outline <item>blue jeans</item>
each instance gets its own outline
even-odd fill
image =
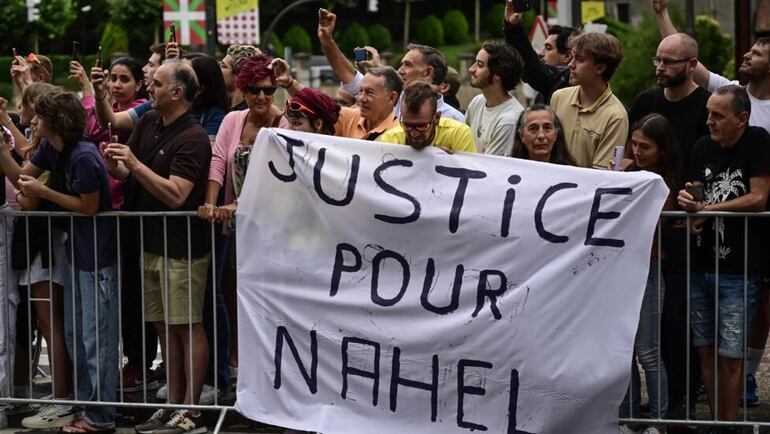
[[[665,287],[663,279],[659,279],[657,262],[651,263],[641,308],[639,324],[636,335],[634,347],[635,356],[644,369],[649,400],[651,417],[656,418],[665,418],[668,406],[668,382],[666,368],[660,356],[658,335],[661,315],[658,306],[662,309]],[[620,417],[639,417],[640,397],[640,376],[635,361],[632,364],[632,383],[620,408]],[[658,289],[658,282],[660,282],[660,293]]]
[[[76,399],[86,401],[103,401],[114,402],[117,397],[118,363],[118,342],[120,327],[118,319],[118,305],[117,264],[91,272],[74,269],[74,287],[71,279],[67,279],[64,288],[64,314],[65,332],[67,347],[76,370]],[[115,408],[111,406],[87,406],[84,415],[87,422],[93,426],[103,428],[114,428]]]
[[[761,278],[757,275],[749,275],[746,284],[746,297],[744,301],[744,282],[743,275],[719,274],[718,286],[718,333],[719,337],[717,345],[719,355],[724,357],[741,359],[744,354],[744,343],[746,336],[746,328],[751,326],[756,310],[758,294]],[[713,345],[715,333],[715,297],[716,275],[712,273],[692,272],[691,277],[691,325],[693,336],[692,342],[695,347]],[[748,311],[747,318],[744,318],[744,303]]]
[[[220,390],[227,391],[231,382],[229,365],[230,353],[230,326],[229,316],[225,304],[224,298],[220,292],[222,277],[227,259],[227,253],[231,238],[234,240],[235,234],[225,235],[220,231],[216,232],[214,252],[216,271],[215,281],[216,285],[215,296],[212,290],[211,266],[209,272],[204,298],[203,321],[205,330],[208,340],[209,352],[208,365],[205,383],[213,387],[215,382],[214,377],[215,358],[216,356],[217,380],[217,385]],[[216,324],[217,332],[216,347],[214,343],[214,314],[212,310],[212,304],[216,310]]]

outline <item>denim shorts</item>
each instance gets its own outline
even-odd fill
[[[718,323],[719,340],[718,345],[718,355],[729,358],[744,358],[744,341],[746,337],[746,325],[751,326],[755,313],[758,294],[761,281],[760,277],[756,275],[749,275],[746,287],[746,307],[748,311],[748,317],[744,320],[744,279],[742,275],[719,274],[718,308],[719,312]],[[692,342],[695,347],[713,345],[714,341],[715,314],[716,306],[714,294],[716,274],[712,273],[691,273],[691,326],[693,335]]]

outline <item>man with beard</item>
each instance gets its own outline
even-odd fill
[[[673,125],[678,126],[675,130],[681,155],[681,161],[688,163],[691,148],[697,139],[709,133],[706,124],[707,115],[706,104],[711,93],[697,85],[693,79],[693,74],[698,64],[698,44],[692,37],[684,33],[676,33],[663,39],[660,43],[653,61],[658,86],[642,92],[637,96],[629,112],[629,125],[651,113],[660,113]]]
[[[693,38],[683,33],[676,33],[665,38],[660,42],[653,63],[655,67],[658,86],[642,92],[637,96],[629,112],[629,122],[632,126],[636,121],[651,113],[660,113],[673,125],[678,126],[674,130],[678,143],[679,154],[684,167],[689,164],[692,147],[699,138],[709,133],[706,122],[708,115],[706,106],[710,93],[696,84],[693,79],[693,74],[698,64],[698,46]],[[681,320],[687,316],[687,299],[686,228],[667,227],[666,254],[663,269],[666,285],[661,323],[661,356],[669,374],[668,395],[668,414],[677,417],[683,416],[687,391],[687,373],[690,373],[691,397],[697,396],[696,391],[701,379],[697,353],[687,348],[687,323]],[[691,352],[689,372],[687,362],[687,351]]]
[[[471,75],[470,82],[472,87],[481,89],[482,93],[471,99],[464,121],[471,128],[478,153],[506,156],[511,155],[516,122],[523,109],[520,103],[508,93],[519,83],[523,64],[520,55],[508,44],[497,42],[486,42],[478,53],[474,63],[469,69]]]
[[[763,37],[756,40],[753,46],[744,56],[738,72],[743,81],[747,83],[746,87],[751,103],[751,117],[748,125],[762,127],[770,132],[770,37]],[[726,85],[738,85],[739,81],[733,81],[710,71],[702,63],[697,63],[693,77],[696,83],[711,92]],[[667,7],[669,0],[650,0],[662,36],[666,37],[677,32],[669,15]]]
[[[743,82],[747,82],[746,88],[751,107],[748,125],[761,127],[770,132],[770,36],[757,39],[752,47],[743,57],[738,73]],[[750,330],[747,343],[748,347],[746,370],[746,385],[744,393],[747,406],[753,407],[759,405],[759,398],[756,392],[756,382],[755,375],[758,367],[762,360],[770,326],[770,276],[766,275],[760,297],[759,307],[755,321]],[[739,81],[731,81],[724,77],[710,71],[699,62],[693,73],[694,82],[712,92],[726,85],[739,85]],[[665,37],[677,31],[669,15],[667,7],[670,0],[650,0],[662,36]],[[759,234],[765,237],[769,234]]]

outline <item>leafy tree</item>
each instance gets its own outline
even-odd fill
[[[294,53],[312,53],[312,42],[308,33],[299,25],[295,24],[285,33],[283,40],[284,47],[291,47]]]
[[[75,19],[77,15],[75,9],[71,0],[48,0],[42,2],[38,5],[40,13],[40,19],[38,23],[38,32],[40,38],[53,39],[64,35],[65,31],[68,27]]]
[[[27,38],[27,33],[31,30],[27,23],[25,0],[5,0],[0,15],[0,29],[3,29],[3,37],[5,41],[11,40],[13,45],[18,45],[19,51],[23,49],[22,44],[16,44]],[[3,52],[2,55],[10,55],[10,52]]]
[[[695,38],[698,42],[699,48],[699,59],[710,71],[720,72],[724,71],[727,64],[733,57],[733,42],[730,36],[722,32],[718,22],[712,18],[707,16],[697,16],[695,22]]]
[[[109,0],[112,19],[116,25],[122,26],[127,32],[130,52],[135,55],[147,56],[148,48],[155,40],[156,31],[161,27],[163,6],[162,0]]]
[[[270,53],[275,56],[283,58],[284,56],[284,48],[283,43],[280,39],[275,33],[272,32],[268,34],[263,34],[261,39],[262,41],[267,40],[269,45],[272,45],[272,50],[273,48],[274,53]]]
[[[129,44],[128,35],[124,28],[112,21],[109,21],[105,27],[100,41],[103,51],[103,60],[106,64],[114,53],[129,53]]]
[[[446,13],[442,21],[444,29],[446,42],[455,45],[464,43],[468,38],[469,24],[464,14],[459,9],[452,9]]]
[[[369,44],[375,48],[379,51],[384,51],[390,49],[392,45],[392,37],[389,29],[381,24],[376,24],[368,28]]]
[[[416,34],[417,39],[420,43],[434,47],[437,47],[444,44],[444,30],[441,21],[434,15],[428,15],[420,20],[417,25]]]
[[[484,26],[493,38],[501,38],[504,36],[503,32],[504,14],[505,6],[501,3],[497,3],[484,16]]]

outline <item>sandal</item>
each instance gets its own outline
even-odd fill
[[[77,418],[70,424],[61,428],[60,432],[64,433],[73,434],[85,434],[92,433],[107,434],[111,434],[115,432],[115,428],[103,428],[95,427],[91,425],[82,416]]]

